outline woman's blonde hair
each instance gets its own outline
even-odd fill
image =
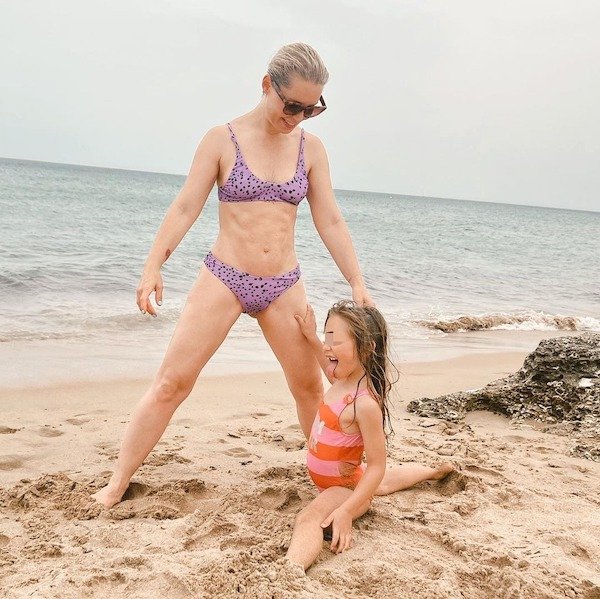
[[[319,85],[325,85],[329,79],[329,74],[322,60],[316,51],[309,45],[302,43],[293,43],[284,46],[278,50],[271,60],[268,66],[267,72],[272,81],[282,87],[286,87],[290,85],[292,77],[295,75],[306,81]]]

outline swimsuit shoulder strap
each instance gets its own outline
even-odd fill
[[[367,395],[371,396],[370,395],[370,393],[368,389],[362,389],[364,390],[360,390],[358,393],[352,394],[347,394],[343,399],[345,405],[351,404],[352,403],[358,398]]]
[[[305,132],[303,128],[301,128],[301,132],[300,145],[298,160],[298,166],[302,165],[303,168],[305,166],[304,159],[305,134]]]
[[[236,153],[241,155],[241,151],[236,137],[234,133],[230,123],[228,121],[227,126],[228,128],[230,133],[230,137],[233,142],[235,145],[236,149]]]

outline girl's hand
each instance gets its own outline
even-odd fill
[[[137,299],[137,304],[144,315],[146,312],[155,317],[157,316],[155,309],[150,301],[149,297],[152,292],[155,292],[156,303],[160,306],[162,303],[163,283],[159,268],[158,270],[143,271],[136,293]]]
[[[350,548],[352,537],[352,518],[349,512],[342,507],[339,507],[330,514],[321,524],[322,528],[327,528],[331,523],[332,527],[332,534],[331,551],[337,554],[342,552]]]
[[[362,307],[367,306],[371,307],[375,307],[375,304],[370,295],[367,289],[362,285],[352,287],[352,296],[353,300],[358,306]]]
[[[303,334],[312,345],[316,344],[320,345],[320,341],[316,333],[316,320],[313,308],[310,304],[307,304],[307,309],[304,318],[296,313],[295,318],[298,323]]]

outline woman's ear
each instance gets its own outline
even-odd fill
[[[265,95],[269,92],[271,85],[271,81],[270,77],[267,73],[262,79],[262,91],[263,95]]]

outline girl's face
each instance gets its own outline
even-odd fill
[[[300,112],[294,115],[284,114],[285,102],[301,105],[306,107],[318,105],[323,90],[323,86],[306,81],[298,77],[293,77],[289,85],[285,87],[279,87],[269,79],[266,75],[263,81],[263,90],[266,95],[267,109],[267,118],[276,130],[282,133],[289,133],[301,122],[305,119],[304,113]]]
[[[359,360],[354,339],[345,320],[337,314],[331,314],[325,324],[325,333],[324,352],[330,363],[326,373],[331,377],[338,379],[345,379],[355,374],[362,373],[363,370]]]

